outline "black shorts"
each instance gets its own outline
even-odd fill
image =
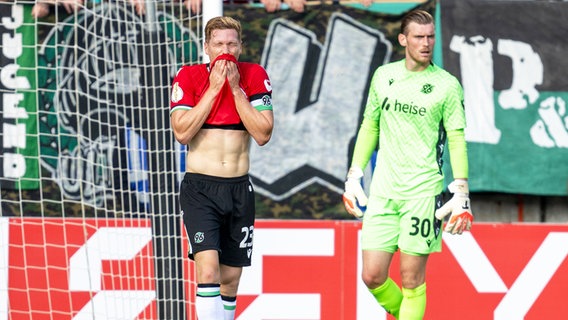
[[[253,246],[253,236],[255,216],[255,197],[253,188],[248,175],[232,178],[224,178],[192,173],[186,173],[181,184],[180,193],[180,202],[185,227],[189,240],[189,258],[193,260],[193,254],[206,250],[218,250],[220,263],[230,266],[238,267],[251,265],[251,258]]]

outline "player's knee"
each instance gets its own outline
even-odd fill
[[[409,289],[413,289],[421,285],[425,282],[425,277],[423,273],[417,272],[407,271],[405,272],[401,272],[401,279],[402,287]]]
[[[239,278],[234,278],[228,279],[224,278],[221,282],[221,293],[224,295],[231,296],[235,296],[237,295],[239,283],[240,283]]]
[[[387,279],[387,275],[385,274],[379,273],[363,272],[361,276],[364,283],[367,287],[371,289],[376,288],[382,285]]]

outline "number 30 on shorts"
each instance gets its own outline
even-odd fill
[[[412,226],[411,224],[412,229],[410,233],[408,233],[412,236],[415,236],[419,234],[423,237],[425,238],[429,237],[431,231],[432,225],[432,221],[428,219],[426,219],[422,220],[416,217],[412,217]]]

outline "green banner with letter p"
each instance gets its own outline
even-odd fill
[[[442,25],[444,44],[444,66],[461,80],[464,87],[467,123],[466,136],[468,143],[470,174],[470,190],[481,191],[558,196],[568,195],[568,112],[566,105],[568,98],[568,79],[566,75],[568,64],[565,54],[568,49],[568,42],[557,40],[568,33],[568,25],[565,20],[568,10],[568,2],[547,2],[533,1],[511,2],[502,1],[490,2],[468,0],[456,1],[442,1]]]

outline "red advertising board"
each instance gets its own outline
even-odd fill
[[[150,223],[146,220],[0,218],[0,319],[80,319],[85,318],[156,319],[155,280]],[[488,224],[476,223],[470,233],[459,236],[444,235],[443,252],[430,257],[427,273],[428,304],[425,319],[556,319],[568,313],[568,305],[562,301],[568,289],[568,225]],[[341,320],[391,319],[373,300],[360,279],[359,221],[309,221],[261,220],[256,223],[253,266],[245,269],[239,290],[237,320],[274,319],[308,319]],[[193,304],[192,263],[186,263],[189,319],[194,319]],[[398,283],[398,256],[394,257],[391,275]]]
[[[6,279],[6,282],[0,280],[0,319],[73,319],[114,318],[133,319],[138,316],[148,319],[155,318],[155,295],[151,229],[148,220],[67,219],[21,218],[0,219],[0,261],[8,261],[7,265],[0,264],[0,279]],[[3,283],[7,283],[7,288],[2,288]],[[115,304],[107,304],[110,300]]]

